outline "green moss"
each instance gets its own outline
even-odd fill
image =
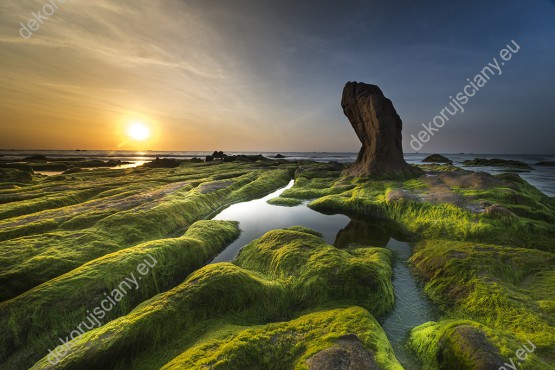
[[[219,330],[226,325],[256,326],[276,321],[282,321],[313,312],[320,307],[331,308],[358,305],[380,314],[391,308],[393,301],[391,278],[390,254],[385,250],[377,248],[361,248],[348,251],[335,249],[316,236],[303,230],[274,230],[245,247],[234,264],[223,263],[206,266],[190,275],[184,283],[143,303],[130,313],[84,335],[71,343],[72,350],[57,367],[62,369],[112,366],[118,368],[148,368],[159,367],[195,346],[203,336],[219,337],[209,331]],[[379,361],[392,361],[390,348],[384,352],[384,335],[374,343],[377,352],[381,353]],[[48,367],[48,359],[44,358],[34,366],[38,369]]]
[[[70,354],[63,358],[56,368],[63,369],[112,367],[119,362],[120,366],[130,368],[133,357],[140,353],[145,354],[146,360],[161,365],[177,355],[182,351],[175,352],[175,356],[168,358],[168,343],[176,342],[189,343],[195,339],[195,335],[203,334],[205,326],[202,321],[210,319],[222,319],[230,315],[241,317],[255,323],[280,317],[281,312],[288,306],[288,297],[282,284],[270,281],[229,263],[222,263],[207,266],[195,272],[181,285],[142,304],[129,314],[113,321],[72,341]],[[44,358],[33,367],[37,369],[49,367],[48,359]],[[142,361],[136,361],[138,368]]]
[[[295,183],[293,187],[284,191],[281,197],[299,199],[312,199],[332,194],[337,194],[352,189],[354,186],[348,181],[341,177],[341,172],[343,168],[337,168],[328,164],[320,164],[312,163],[311,165],[300,167],[295,173]]]
[[[530,340],[540,348],[539,352],[555,349],[555,329],[552,309],[555,304],[555,279],[555,254],[535,250],[439,240],[431,240],[418,244],[411,261],[417,274],[425,281],[425,293],[444,309],[448,316],[469,318],[495,329],[504,331],[505,335],[521,342]]]
[[[284,197],[276,197],[278,198],[273,198],[267,201],[268,204],[280,206],[292,207],[297,206],[303,203],[303,201],[302,200]]]
[[[104,255],[144,242],[178,234],[196,221],[205,218],[218,209],[236,202],[258,198],[287,184],[292,173],[289,168],[252,169],[250,164],[235,164],[203,165],[191,164],[174,169],[124,170],[93,170],[75,174],[80,182],[77,187],[62,183],[33,185],[26,189],[33,193],[42,191],[64,193],[69,196],[57,195],[64,201],[56,202],[54,195],[44,198],[32,198],[0,205],[0,214],[4,208],[6,215],[18,208],[22,213],[33,212],[1,221],[0,244],[0,285],[10,287],[0,292],[0,300],[6,300]],[[200,191],[204,184],[215,184],[214,177],[229,175],[229,179],[215,181],[220,184],[208,192]],[[81,198],[70,194],[81,194]]]
[[[476,204],[483,202],[498,203],[521,214],[519,218],[511,219],[502,219],[483,213],[478,213],[451,203],[443,202],[425,202],[418,200],[419,192],[426,192],[427,184],[417,179],[404,182],[367,181],[354,180],[357,185],[354,189],[337,194],[324,196],[310,203],[310,207],[323,213],[342,213],[360,217],[380,218],[396,222],[402,230],[419,238],[440,238],[489,242],[500,244],[511,244],[521,247],[554,250],[555,227],[551,221],[555,214],[555,209],[549,203],[546,196],[527,184],[516,190],[496,187],[479,190],[452,190],[462,196],[473,196],[466,201]],[[396,199],[391,199],[390,195],[393,190],[408,192],[409,195]],[[514,204],[515,202],[526,203],[527,213],[517,211],[524,206]],[[504,198],[503,193],[508,191],[512,193]]]
[[[284,279],[292,288],[292,297],[297,307],[307,307],[320,305],[330,301],[363,306],[378,317],[391,310],[393,303],[391,256],[388,250],[379,248],[361,248],[348,251],[335,248],[326,244],[320,237],[293,230],[274,230],[243,248],[234,263],[240,266],[266,275],[274,279]]]
[[[53,348],[60,344],[58,338],[64,338],[80,324],[84,321],[90,326],[86,319],[89,314],[104,299],[103,294],[118,289],[119,284],[127,278],[136,281],[128,292],[118,303],[101,321],[106,322],[126,314],[139,303],[159,293],[179,281],[214,257],[240,233],[236,223],[227,221],[198,221],[190,227],[182,237],[171,239],[162,239],[148,242],[107,255],[92,261],[60,277],[51,280],[13,299],[0,304],[0,362],[8,361],[6,365],[31,365],[43,356],[46,348]],[[147,275],[142,276],[136,268],[146,260],[151,264],[155,264]]]
[[[425,171],[442,172],[456,172],[463,171],[462,169],[451,164],[421,164],[415,166]]]
[[[402,369],[395,357],[385,334],[374,318],[363,308],[353,307],[353,308],[329,310],[308,314],[288,322],[270,324],[256,328],[226,333],[220,337],[200,342],[165,365],[162,369],[201,369],[205,368],[218,369],[308,369],[307,362],[311,357],[324,350],[336,346],[344,337],[356,335],[381,369]]]
[[[324,238],[322,234],[318,232],[303,226],[297,225],[289,227],[283,229],[286,230],[288,230],[306,233],[312,235],[316,236],[320,238]]]
[[[506,369],[511,367],[513,363],[519,365],[519,368],[540,370],[551,368],[553,364],[541,358],[541,349],[536,348],[533,341],[518,341],[501,330],[495,330],[476,322],[469,320],[446,320],[439,322],[429,322],[412,329],[409,341],[410,347],[415,351],[422,362],[426,364],[426,369],[434,370],[439,369],[497,369],[507,362]],[[519,361],[515,353],[524,343],[530,351],[524,361]]]

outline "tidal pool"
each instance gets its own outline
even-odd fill
[[[415,355],[405,346],[411,329],[423,323],[436,319],[434,307],[418,286],[410,271],[408,260],[413,253],[410,243],[397,240],[398,236],[386,222],[378,220],[367,220],[353,219],[342,214],[328,215],[317,212],[307,207],[308,202],[292,207],[277,206],[266,203],[268,200],[277,197],[295,184],[292,180],[287,186],[259,199],[232,205],[219,213],[212,219],[238,221],[241,231],[241,236],[210,262],[213,263],[232,261],[244,246],[263,235],[268,231],[297,225],[301,225],[320,232],[327,243],[338,248],[345,248],[351,245],[365,245],[388,248],[393,251],[395,257],[393,269],[394,273],[395,305],[394,310],[386,317],[382,318],[380,322],[390,341],[397,358],[406,369],[421,369]]]
[[[276,206],[268,204],[267,200],[277,197],[283,192],[293,186],[294,182],[292,180],[287,186],[262,198],[256,200],[235,204],[225,209],[212,219],[238,221],[241,231],[241,236],[219,254],[211,263],[226,262],[234,259],[242,247],[271,230],[284,228],[297,225],[301,225],[320,232],[327,243],[333,245],[337,234],[349,221],[349,217],[342,215],[326,215],[312,210],[304,204],[293,207]]]

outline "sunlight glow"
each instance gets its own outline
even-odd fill
[[[144,141],[150,137],[150,131],[146,125],[140,122],[133,122],[128,128],[127,133],[130,138],[134,140],[140,141]]]

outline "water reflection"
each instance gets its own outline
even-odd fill
[[[230,261],[234,259],[242,247],[271,230],[300,225],[307,227],[321,233],[326,242],[339,248],[347,248],[351,246],[365,246],[384,247],[393,251],[395,258],[393,269],[394,275],[393,283],[396,298],[393,312],[382,320],[382,325],[393,347],[397,358],[406,369],[419,369],[418,361],[405,345],[410,329],[421,324],[435,319],[433,307],[416,283],[409,268],[408,260],[412,254],[411,244],[399,240],[404,236],[392,223],[386,220],[368,220],[352,219],[344,215],[327,215],[311,210],[305,203],[294,207],[282,207],[268,204],[267,200],[274,198],[293,185],[293,180],[288,186],[260,199],[233,205],[219,213],[214,219],[239,221],[241,236],[215,258],[211,263]]]
[[[304,204],[293,207],[286,207],[270,205],[266,201],[278,196],[287,189],[293,186],[293,180],[289,185],[260,199],[231,205],[212,219],[219,220],[229,220],[238,221],[241,229],[241,236],[217,256],[211,263],[224,262],[233,260],[242,247],[271,230],[284,228],[297,225],[301,225],[319,232],[323,235],[324,240],[329,244],[333,244],[339,231],[350,221],[349,217],[342,215],[324,215],[309,208]]]
[[[390,239],[390,235],[386,233],[383,229],[376,225],[362,220],[352,219],[345,227],[338,232],[335,241],[334,246],[338,248],[346,248],[350,246],[359,245],[381,247],[385,247]]]

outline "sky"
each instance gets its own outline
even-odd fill
[[[465,153],[554,153],[555,121],[552,111],[555,88],[555,1],[475,0],[460,2],[433,1],[287,0],[21,0],[0,2],[0,149],[47,149],[285,151],[357,152],[361,145],[340,107],[342,88],[348,80],[377,84],[392,102],[403,121],[403,144],[405,152],[415,152],[410,144],[411,134],[417,136],[465,85],[494,58],[500,61],[500,51],[514,40],[521,48],[464,106],[465,111],[450,118],[423,146],[420,152]],[[144,124],[151,136],[142,142],[128,136],[128,127],[137,122]]]

